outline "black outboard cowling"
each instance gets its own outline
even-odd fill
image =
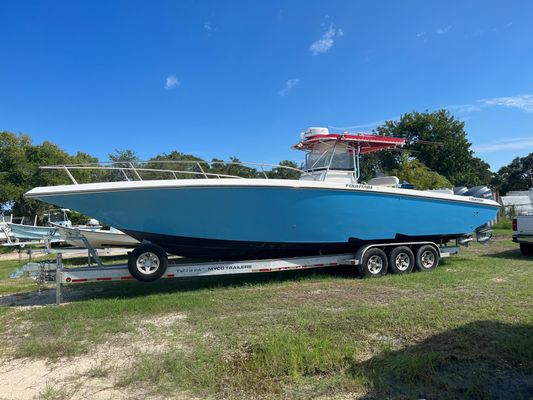
[[[459,195],[479,198],[486,199],[492,199],[493,197],[491,190],[485,186],[476,186],[471,188],[461,187],[457,187],[453,189],[455,195]]]
[[[464,195],[468,190],[468,188],[464,186],[460,186],[462,187],[457,187],[453,188],[453,191],[455,195]]]

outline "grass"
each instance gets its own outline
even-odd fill
[[[493,227],[493,228],[500,229],[504,229],[511,230],[512,228],[512,223],[513,219],[512,217],[510,218],[504,215],[503,215],[499,223],[495,224]]]
[[[13,293],[26,292],[38,290],[35,284],[30,278],[25,277],[18,280],[13,280],[9,278],[12,272],[19,267],[23,265],[27,261],[2,261],[0,264],[0,295],[3,295]]]
[[[512,230],[509,226],[509,228],[506,227],[502,228],[497,227],[493,227],[492,229],[494,237],[495,236],[501,236],[503,237],[512,235]]]
[[[119,352],[132,347],[139,349],[127,364],[119,367],[97,366],[86,372],[87,377],[112,376],[116,388],[145,391],[149,394],[171,397],[178,393],[217,398],[323,398],[364,395],[368,398],[527,398],[533,390],[533,260],[522,257],[508,236],[484,247],[474,244],[460,255],[443,261],[437,271],[364,280],[354,277],[350,269],[338,270],[299,271],[260,275],[161,281],[154,284],[123,282],[68,287],[66,300],[75,300],[65,306],[25,309],[0,307],[0,352],[6,356],[53,360],[93,355],[104,345]],[[62,388],[56,388],[45,397],[59,397]],[[0,264],[0,271],[8,271],[12,264]],[[20,282],[19,291],[27,291],[26,282]],[[0,275],[1,289],[7,275]]]

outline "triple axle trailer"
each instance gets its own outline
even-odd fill
[[[409,273],[415,269],[419,271],[432,271],[438,266],[440,259],[459,253],[459,245],[449,246],[426,241],[422,242],[412,242],[369,244],[361,247],[354,253],[337,254],[257,260],[196,262],[181,258],[169,259],[164,251],[155,244],[144,242],[128,254],[128,264],[104,265],[98,256],[96,266],[89,265],[78,267],[65,267],[63,260],[64,249],[49,249],[57,254],[55,260],[40,262],[31,262],[25,265],[18,274],[26,273],[40,283],[56,282],[56,304],[62,303],[64,285],[94,282],[127,281],[135,280],[149,282],[161,279],[260,273],[343,266],[353,266],[355,272],[364,277],[381,276],[389,272],[400,274]],[[89,253],[89,260],[95,255],[94,248]]]

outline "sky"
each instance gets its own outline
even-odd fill
[[[300,132],[313,125],[355,131],[370,131],[385,120],[399,118],[404,112],[448,109],[465,124],[474,152],[496,170],[516,157],[533,153],[533,2],[529,1],[239,1],[0,1],[0,130],[31,134],[36,144],[49,139],[70,153],[84,151],[105,161],[115,149],[134,149],[142,159],[176,150],[208,159],[238,156],[242,161],[276,163],[285,158],[300,162],[304,155],[289,148],[298,141]]]

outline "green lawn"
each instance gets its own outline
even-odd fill
[[[459,256],[444,260],[435,272],[363,280],[354,276],[350,268],[332,271],[299,271],[258,275],[159,281],[150,285],[133,282],[96,284],[67,287],[65,299],[69,304],[59,307],[24,308],[0,306],[0,353],[5,357],[54,360],[74,360],[96,354],[104,347],[116,349],[116,358],[101,360],[86,375],[92,379],[108,379],[115,388],[165,397],[262,398],[346,398],[351,397],[407,399],[418,398],[529,398],[533,392],[533,260],[524,258],[507,236],[486,246],[474,244]],[[36,289],[27,280],[9,282],[7,277],[17,263],[1,263],[0,268],[0,289],[4,294]],[[70,394],[58,388],[42,394],[47,398],[69,398]],[[121,351],[133,347],[137,349],[124,366],[119,362]]]

